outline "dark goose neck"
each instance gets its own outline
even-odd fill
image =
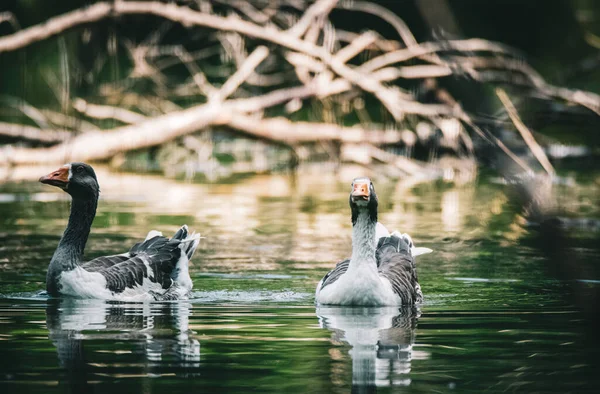
[[[96,212],[98,197],[95,195],[85,199],[79,198],[73,198],[71,208],[69,220],[66,230],[65,230],[51,261],[47,277],[47,289],[52,296],[58,294],[57,282],[58,276],[61,272],[74,269],[82,259],[84,250]]]
[[[73,256],[82,257],[83,253],[97,209],[97,198],[89,199],[73,199],[72,202],[70,215],[68,224],[59,244],[58,248],[66,249],[70,250]]]

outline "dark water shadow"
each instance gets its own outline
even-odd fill
[[[184,377],[191,377],[199,373],[200,361],[200,344],[188,326],[191,313],[191,304],[182,302],[176,303],[152,303],[140,304],[112,303],[100,300],[48,299],[46,310],[46,321],[49,337],[56,349],[60,366],[65,369],[64,380],[60,383],[69,387],[69,391],[75,393],[93,392],[93,382],[120,377],[127,375],[141,377],[155,377],[165,374],[174,374]]]
[[[318,306],[316,313],[319,318],[320,326],[333,332],[332,337],[333,342],[344,342],[351,346],[349,353],[352,360],[352,392],[360,393],[377,392],[377,387],[400,386],[409,386],[411,381],[409,376],[413,354],[413,346],[415,339],[415,333],[420,312],[416,307],[341,307]]]

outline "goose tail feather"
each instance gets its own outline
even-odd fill
[[[377,246],[377,250],[384,248],[392,247],[396,253],[400,253],[408,255],[411,255],[411,244],[403,237],[399,233],[395,232],[386,237],[380,238]]]
[[[155,230],[150,230],[145,239],[145,241],[149,240],[157,236],[163,236],[162,232]]]
[[[180,246],[187,256],[189,260],[191,260],[194,253],[199,245],[201,237],[201,235],[194,232],[192,232],[192,234],[182,241],[181,245]]]
[[[410,249],[412,257],[416,257],[420,255],[427,254],[433,252],[433,250],[429,248],[423,247],[415,247],[415,246],[410,235],[409,235],[405,233],[401,233],[396,230],[390,235],[400,238],[404,240]]]
[[[180,244],[179,246],[183,252],[187,255],[189,261],[192,257],[199,244],[202,235],[193,232],[189,235],[188,225],[183,225],[175,234],[172,239],[180,240]]]
[[[381,238],[385,238],[390,236],[390,234],[386,227],[381,223],[377,222],[376,226],[375,245],[377,245],[377,244]]]
[[[132,257],[144,252],[148,253],[149,252],[159,250],[168,240],[168,239],[159,235],[160,233],[156,231],[151,238],[150,234],[154,232],[152,230],[148,235],[150,238],[146,238],[144,241],[137,243],[131,248],[129,252],[129,256]]]
[[[172,239],[183,240],[187,238],[189,231],[188,227],[187,225],[183,225],[174,235],[172,238]]]
[[[187,294],[192,288],[193,284],[189,274],[189,263],[200,242],[201,236],[193,232],[189,235],[188,227],[184,224],[176,233],[173,237],[172,240],[179,242],[178,246],[181,250],[181,255],[171,276],[175,282],[176,286],[174,286],[177,297],[181,291],[182,292]]]

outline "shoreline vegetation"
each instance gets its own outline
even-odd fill
[[[597,155],[593,147],[567,145],[531,130],[517,108],[530,100],[545,109],[583,119],[600,116],[600,97],[596,93],[549,84],[525,59],[523,52],[502,43],[477,38],[418,41],[401,16],[375,2],[320,0],[299,5],[291,1],[265,2],[247,0],[232,2],[190,2],[184,5],[154,1],[100,2],[48,18],[45,22],[21,29],[14,14],[4,13],[1,20],[15,30],[0,37],[0,56],[18,55],[40,45],[57,45],[59,69],[45,74],[57,100],[44,108],[28,102],[26,97],[3,96],[0,124],[0,167],[68,162],[74,160],[109,163],[114,168],[145,169],[173,176],[201,173],[209,180],[239,174],[291,170],[303,162],[353,163],[366,167],[387,168],[386,173],[396,177],[417,177],[420,182],[436,180],[456,181],[457,174],[484,164],[511,176],[525,173],[555,175],[551,158]],[[467,110],[447,86],[447,79],[480,91],[487,101],[492,96],[499,114],[489,116]],[[356,17],[375,18],[392,27],[393,34],[383,35],[375,24],[349,32],[335,13],[350,12]],[[158,22],[148,35],[139,40],[124,35],[123,25]],[[116,80],[101,80],[108,67],[125,53],[129,62]],[[81,57],[101,39],[105,48],[95,54],[92,67],[83,67]],[[97,26],[112,25],[108,38]]]

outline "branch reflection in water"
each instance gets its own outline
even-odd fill
[[[411,363],[417,352],[413,351],[417,321],[421,312],[415,307],[347,307],[319,306],[316,311],[321,327],[333,331],[332,342],[345,342],[351,346],[350,354],[352,361],[352,380],[353,392],[371,392],[375,387],[396,386],[408,386],[411,382],[409,375],[411,368]]]
[[[101,380],[106,377],[114,378],[159,376],[163,374],[174,374],[186,377],[192,377],[199,374],[200,360],[200,342],[193,337],[194,332],[188,328],[191,311],[191,304],[182,302],[174,303],[153,303],[149,304],[133,303],[118,303],[99,300],[50,299],[46,308],[46,322],[50,339],[57,350],[60,366],[66,369],[67,384],[78,391],[86,387],[93,381]],[[109,353],[110,365],[103,362],[108,357],[102,353]],[[122,371],[125,364],[127,372]]]

